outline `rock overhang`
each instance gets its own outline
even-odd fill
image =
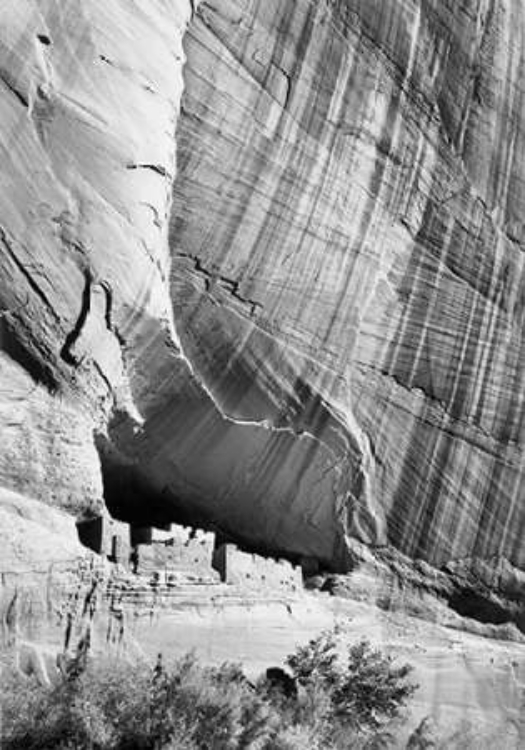
[[[454,560],[501,557],[522,568],[523,559],[520,195],[518,162],[505,175],[492,157],[488,165],[490,133],[499,133],[501,160],[511,164],[503,123],[511,120],[521,143],[522,118],[499,88],[507,60],[519,48],[515,2],[500,2],[498,13],[481,4],[473,15],[432,4],[312,3],[250,5],[220,0],[202,2],[195,15],[187,2],[156,3],[151,17],[135,16],[125,3],[83,9],[75,38],[75,59],[65,43],[72,21],[58,9],[39,17],[24,4],[6,26],[7,42],[30,55],[26,70],[5,60],[4,119],[7,133],[18,128],[19,141],[3,140],[8,155],[2,222],[3,315],[9,326],[7,357],[38,381],[32,403],[51,392],[91,421],[103,469],[107,502],[175,520],[195,518],[236,536],[250,547],[309,555],[340,571],[347,566],[350,535],[376,547],[388,544],[439,566]],[[80,513],[100,498],[100,472],[91,447],[84,471],[93,474],[92,496],[78,498],[75,484],[66,502]],[[41,417],[27,421],[19,433],[37,435],[36,445],[51,445]],[[71,420],[59,450],[64,455],[76,440]],[[119,22],[140,42],[135,51],[118,32]],[[1,471],[3,480],[16,485],[16,463]],[[38,487],[43,501],[57,502],[54,488]],[[45,475],[52,451],[37,450]],[[19,475],[33,458],[18,453]]]

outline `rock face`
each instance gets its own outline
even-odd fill
[[[2,364],[2,434],[3,450],[0,477],[9,485],[25,482],[41,500],[66,506],[68,497],[77,512],[102,500],[102,487],[98,457],[92,431],[105,428],[110,411],[123,410],[141,421],[133,406],[126,363],[140,356],[139,333],[152,321],[169,336],[171,316],[165,280],[169,260],[163,235],[175,160],[174,126],[182,84],[182,32],[191,12],[188,3],[153,3],[149,15],[133,12],[124,1],[108,7],[102,2],[70,5],[22,3],[4,3],[1,10],[0,107],[2,163],[0,207]],[[83,465],[68,467],[77,443],[82,445]],[[91,486],[78,487],[79,474],[91,479]],[[154,42],[155,57],[146,53]]]
[[[254,549],[316,557],[337,571],[349,567],[348,540],[352,535],[368,545],[389,545],[439,567],[465,558],[525,568],[525,505],[521,481],[524,463],[524,277],[525,131],[521,83],[525,62],[525,17],[519,0],[366,0],[202,0],[151,0],[146,10],[126,0],[36,4],[18,0],[0,8],[0,431],[0,485],[81,517],[99,513],[105,501],[115,516],[140,523],[173,520],[211,525]]]
[[[264,493],[269,507],[274,492],[288,517],[300,516],[327,531],[331,522],[373,544],[392,543],[402,551],[440,565],[453,558],[505,556],[518,566],[524,564],[522,467],[523,463],[523,236],[522,232],[524,127],[519,96],[524,21],[519,2],[396,2],[246,3],[211,0],[203,4],[188,36],[185,95],[178,133],[180,159],[170,237],[173,259],[174,308],[184,350],[230,417],[266,421],[288,431],[270,467]],[[280,459],[287,464],[285,440],[302,431],[317,440],[310,448],[329,487],[316,484],[314,459],[295,475],[303,484],[290,493],[277,488]]]

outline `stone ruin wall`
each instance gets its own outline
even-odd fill
[[[215,534],[185,527],[173,526],[168,532],[157,529],[152,529],[150,542],[140,543],[134,546],[135,564],[135,572],[142,575],[155,575],[166,579],[172,574],[180,573],[189,574],[203,580],[213,579],[218,581],[218,576],[212,567],[212,558],[215,541]]]
[[[271,559],[241,551],[234,544],[223,544],[216,549],[213,562],[215,568],[219,571],[222,580],[226,583],[249,589],[262,590],[297,592],[302,589],[302,572],[300,567],[292,565],[289,561]]]
[[[302,589],[302,569],[285,560],[268,558],[242,551],[234,544],[224,543],[212,532],[174,525],[164,529],[130,526],[107,517],[97,517],[78,525],[80,541],[87,547],[141,576],[149,576],[161,583],[176,583],[180,576],[202,582],[221,582],[251,591],[255,590],[297,592]]]

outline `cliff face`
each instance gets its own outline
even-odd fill
[[[507,560],[519,569],[525,566],[523,489],[524,272],[525,134],[521,81],[525,66],[525,17],[519,0],[415,1],[203,0],[197,8],[186,0],[150,0],[147,11],[127,0],[35,4],[19,0],[0,8],[0,336],[0,484],[79,516],[100,512],[104,499],[115,515],[148,521],[178,520],[211,523],[256,548],[317,556],[339,570],[348,566],[347,539],[352,535],[371,545],[391,544],[402,552],[440,566],[457,559]]]
[[[282,508],[283,517],[327,532],[334,525],[376,545],[390,542],[404,552],[439,564],[462,557],[506,557],[519,567],[525,560],[522,472],[523,416],[523,168],[524,128],[521,88],[524,20],[520,2],[451,2],[230,2],[211,0],[203,3],[187,37],[186,84],[178,130],[179,168],[170,231],[174,312],[184,351],[229,417],[265,421],[286,431],[270,441],[279,458],[264,450],[259,456],[266,480],[260,505]],[[294,467],[286,452],[300,450],[296,435],[302,432],[311,442],[306,468],[291,470],[302,484],[291,487],[279,483],[281,463]],[[288,530],[282,522],[274,537],[286,546]],[[244,495],[259,498],[259,480]]]

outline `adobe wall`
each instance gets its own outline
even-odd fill
[[[83,546],[98,554],[105,556],[111,561],[127,567],[129,566],[131,549],[130,544],[130,534],[128,525],[112,518],[107,515],[102,515],[77,522],[78,537]]]
[[[174,525],[170,531],[164,531],[157,529],[152,529],[151,544],[138,544],[135,548],[135,571],[140,574],[166,573],[181,572],[209,578],[218,578],[217,574],[212,567],[212,559],[215,539],[213,534],[199,530]]]
[[[301,569],[284,560],[276,560],[240,551],[234,544],[223,544],[216,551],[214,555],[214,566],[224,582],[244,588],[257,589],[268,589],[275,592],[280,591],[291,593],[302,590],[302,576]]]
[[[218,544],[214,533],[174,525],[168,529],[160,529],[152,527],[129,527],[108,517],[99,517],[77,524],[79,537],[84,545],[113,561],[131,568],[134,573],[146,576],[155,576],[167,581],[171,574],[179,573],[208,580],[219,580],[245,590],[294,593],[303,588],[301,569],[284,560],[277,560],[241,551],[235,545],[228,543]]]

